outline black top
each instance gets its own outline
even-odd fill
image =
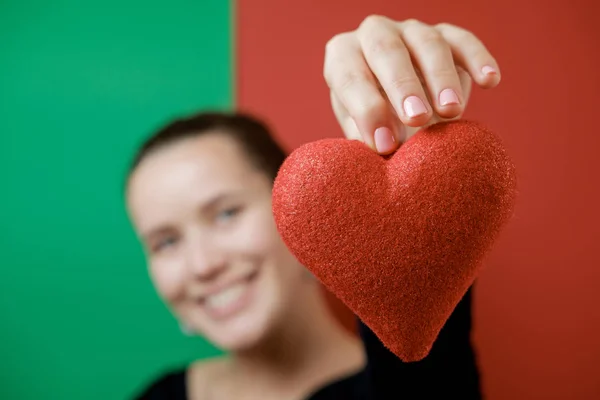
[[[366,368],[358,373],[331,383],[311,395],[307,400],[330,400],[437,399],[478,400],[482,398],[475,355],[471,343],[471,316],[472,290],[470,289],[458,305],[441,331],[428,356],[421,361],[408,363],[403,362],[387,349],[383,345],[371,330],[359,321],[360,334],[366,350],[367,358]],[[167,374],[152,384],[137,399],[144,400],[187,400],[186,388],[185,369]]]

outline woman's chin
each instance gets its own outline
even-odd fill
[[[259,326],[254,328],[250,328],[243,331],[225,332],[213,338],[208,338],[218,347],[229,352],[240,352],[249,351],[259,346],[266,336],[266,329],[261,329]]]
[[[250,313],[246,315],[241,315],[216,329],[211,329],[210,332],[206,332],[207,339],[220,348],[226,351],[233,352],[238,352],[247,351],[259,345],[268,336],[270,323],[270,318],[265,316],[251,315],[254,313]]]

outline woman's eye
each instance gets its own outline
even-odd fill
[[[164,250],[170,246],[174,245],[176,242],[176,238],[174,237],[165,237],[156,242],[153,246],[152,249],[154,252],[158,252]]]
[[[237,215],[238,215],[241,209],[240,207],[230,207],[232,208],[228,208],[224,209],[217,214],[217,218],[218,222],[225,222],[231,219]]]

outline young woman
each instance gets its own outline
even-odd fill
[[[349,334],[330,312],[319,285],[291,255],[277,233],[271,210],[272,183],[285,156],[264,125],[251,117],[239,114],[204,113],[175,121],[159,131],[142,146],[134,162],[127,185],[127,206],[134,226],[146,250],[151,276],[158,292],[184,326],[206,338],[227,352],[226,357],[198,361],[182,371],[174,371],[153,382],[140,397],[146,399],[415,399],[431,399],[442,395],[462,399],[481,399],[475,356],[470,343],[471,319],[471,292],[467,293],[443,329],[429,356],[420,362],[404,363],[386,350],[370,330],[359,321],[360,338]],[[420,127],[443,119],[461,116],[473,81],[486,88],[499,83],[498,65],[477,38],[465,30],[447,24],[429,26],[418,21],[397,22],[381,17],[369,17],[355,31],[338,35],[327,44],[324,73],[331,90],[332,107],[347,138],[362,140],[381,154],[389,154]]]

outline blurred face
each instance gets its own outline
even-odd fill
[[[146,249],[151,275],[158,292],[181,321],[223,349],[234,351],[250,347],[262,339],[279,323],[302,285],[304,270],[289,252],[277,233],[271,209],[272,180],[252,165],[237,143],[225,134],[215,132],[180,141],[161,149],[145,158],[132,175],[128,190],[128,207],[133,224]]]

